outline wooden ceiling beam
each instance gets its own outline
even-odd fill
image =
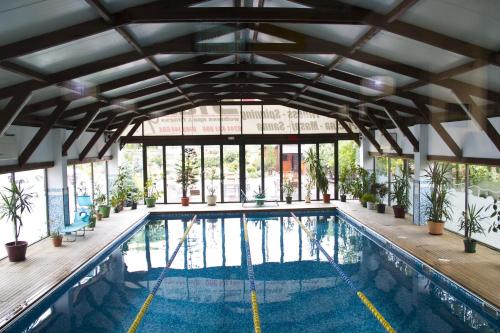
[[[134,117],[133,114],[129,115],[127,119],[122,122],[118,128],[114,131],[112,135],[105,144],[99,152],[98,154],[98,158],[100,159],[104,156],[111,146],[113,144],[118,140],[120,136],[125,130],[132,121]]]
[[[418,152],[419,150],[419,143],[418,141],[408,127],[402,117],[398,114],[397,110],[396,110],[391,107],[386,107],[385,110],[387,114],[392,121],[401,132],[403,133],[413,146],[414,152]]]
[[[18,162],[19,166],[25,165],[29,159],[46,136],[54,125],[59,119],[64,111],[68,106],[72,102],[63,100],[59,104],[47,119],[45,123],[40,127],[34,136],[25,148],[18,158]]]
[[[3,136],[7,130],[15,120],[29,101],[32,96],[31,92],[25,92],[13,96],[4,109],[0,113],[0,136]]]
[[[380,154],[383,154],[383,150],[381,149],[380,145],[372,134],[363,124],[359,122],[355,115],[349,115],[349,117],[351,121],[368,140],[375,148]]]
[[[116,117],[118,115],[114,114],[109,114],[106,121],[101,125],[89,141],[85,147],[79,155],[79,160],[84,160],[92,148],[96,143],[100,137],[104,134],[106,130]]]
[[[82,133],[86,131],[92,123],[100,111],[100,107],[94,107],[94,110],[87,113],[83,119],[79,121],[78,127],[74,129],[70,135],[63,144],[62,149],[62,155],[66,157],[68,151],[72,145],[82,134]]]
[[[383,125],[382,123],[377,117],[367,110],[366,114],[368,118],[372,121],[380,132],[385,138],[389,143],[394,151],[399,155],[402,155],[403,152],[401,148],[396,141]]]

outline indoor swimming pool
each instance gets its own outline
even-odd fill
[[[255,332],[257,324],[262,332],[469,332],[500,332],[500,321],[494,309],[454,283],[342,213],[335,210],[289,212],[227,213],[190,215],[178,214],[150,216],[23,315],[6,328],[6,332],[127,332],[147,299],[151,296],[151,302],[138,323],[137,332]]]

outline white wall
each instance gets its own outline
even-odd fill
[[[28,161],[28,163],[45,162],[50,162],[57,159],[58,149],[52,149],[57,145],[62,146],[66,138],[70,136],[72,130],[64,130],[65,132],[64,139],[61,140],[60,136],[54,132],[58,130],[51,130],[37,148]],[[38,130],[36,127],[18,126],[11,126],[7,131],[7,135],[14,135],[17,146],[17,156],[19,156]],[[68,151],[67,159],[76,159],[94,134],[93,132],[86,132],[81,135],[79,139],[73,143],[72,147]],[[104,136],[101,136],[97,142],[87,155],[87,157],[97,157],[99,150],[105,145]],[[0,165],[10,165],[17,164],[17,157],[9,160],[0,160]],[[106,156],[111,156],[111,148],[106,154]]]

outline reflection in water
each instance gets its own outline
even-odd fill
[[[264,332],[316,332],[327,331],[384,332],[381,327],[337,274],[300,227],[288,217],[249,217],[248,228],[251,253],[253,259],[261,321]],[[141,332],[249,332],[253,330],[248,281],[244,252],[242,221],[241,217],[205,218],[200,216],[177,255],[147,313],[141,326]],[[321,216],[304,216],[300,218],[342,270],[356,283],[398,332],[499,332],[498,322],[462,303],[457,295],[443,289],[413,269],[391,252],[380,247],[362,235],[352,226],[337,216],[325,215]],[[175,219],[160,219],[151,221],[77,283],[26,320],[23,329],[30,332],[125,332],[151,289],[187,226],[187,220]]]

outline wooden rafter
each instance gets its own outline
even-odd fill
[[[350,115],[349,117],[352,123],[356,125],[356,126],[360,131],[370,142],[380,154],[383,154],[383,151],[378,143],[375,138],[365,126],[359,122],[355,115]]]
[[[71,102],[72,101],[61,101],[59,105],[54,109],[44,125],[40,127],[37,132],[25,148],[18,158],[18,164],[21,166],[25,165],[29,159],[46,136],[49,132],[53,125],[54,125]]]
[[[401,117],[396,110],[391,107],[386,107],[385,110],[387,114],[400,131],[403,133],[412,145],[415,152],[419,152],[419,143],[418,141],[408,127],[405,122]]]
[[[105,144],[99,152],[97,157],[101,158],[104,156],[111,146],[113,144],[118,140],[120,136],[127,127],[132,122],[133,118],[133,114],[127,117],[113,133],[112,135]]]
[[[62,155],[65,156],[67,155],[67,152],[74,142],[80,137],[83,132],[87,130],[94,120],[100,111],[99,105],[97,106],[91,111],[87,112],[84,118],[79,122],[79,126],[73,130],[73,131],[63,144],[62,149]]]
[[[382,123],[377,117],[367,110],[366,114],[368,117],[375,125],[380,132],[385,138],[389,143],[394,151],[399,155],[402,155],[403,151],[396,141],[392,136],[386,129]]]
[[[92,148],[97,142],[100,137],[104,134],[107,129],[111,124],[116,117],[118,115],[114,114],[112,114],[108,116],[106,121],[99,127],[98,131],[94,134],[85,147],[82,151],[79,156],[80,161],[81,160],[85,159],[88,154]]]
[[[0,136],[3,136],[9,127],[14,121],[21,112],[32,96],[31,92],[26,92],[14,96],[9,102],[5,108],[0,112]]]

